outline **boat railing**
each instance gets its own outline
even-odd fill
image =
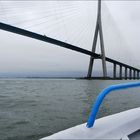
[[[90,115],[88,119],[87,126],[89,128],[93,127],[93,126],[95,122],[96,116],[99,110],[99,108],[105,97],[107,95],[112,91],[120,90],[125,89],[131,88],[138,87],[140,86],[140,82],[132,82],[130,83],[126,83],[114,85],[109,86],[100,92],[96,99],[96,100],[92,108]]]

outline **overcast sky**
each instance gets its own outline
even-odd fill
[[[64,41],[83,48],[91,50],[96,21],[97,9],[97,1],[54,1],[22,2],[14,1],[8,2],[0,1],[0,21],[6,23],[19,27],[33,31],[51,37]],[[76,75],[81,76],[86,74],[88,68],[89,56],[81,54],[43,42],[25,37],[10,33],[0,30],[0,73],[16,73],[20,74],[25,73],[30,75],[34,74],[57,75],[65,75],[63,76]],[[134,66],[140,68],[139,60],[140,60],[139,52],[140,38],[139,40],[140,34],[140,1],[104,1],[102,5],[102,16],[104,39],[105,44],[106,56],[113,58]],[[101,62],[99,61],[95,63],[95,69],[96,73],[101,71]],[[108,65],[108,71],[112,70],[111,69],[111,65]],[[97,53],[99,53],[99,42],[97,48]]]

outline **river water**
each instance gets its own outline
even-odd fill
[[[0,79],[0,140],[37,140],[40,138],[47,136],[64,129],[86,122],[92,105],[97,95],[102,89],[111,84],[115,84],[120,83],[129,82],[131,81],[103,80],[78,80],[70,79],[72,80],[56,79],[28,79],[24,78],[22,79],[16,78],[18,79]],[[107,97],[103,103],[101,108],[98,114],[98,118],[108,115],[126,110],[131,108],[140,107],[140,88],[131,89],[122,91],[116,91],[111,94]]]

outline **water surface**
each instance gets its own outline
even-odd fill
[[[127,82],[125,81],[115,81],[107,80],[109,81],[97,80],[67,80],[55,79],[51,80],[47,79],[0,79],[0,139],[3,140],[36,140],[43,137],[47,136],[64,129],[86,122],[93,102],[98,93],[104,88],[110,84]],[[131,108],[140,107],[140,88],[139,88],[122,91],[116,91],[108,96],[105,100],[98,114],[98,118],[108,115],[126,110]]]

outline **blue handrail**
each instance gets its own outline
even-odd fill
[[[92,108],[92,110],[89,117],[87,124],[88,129],[89,128],[93,127],[96,117],[97,113],[102,102],[106,95],[110,93],[112,91],[124,89],[136,87],[140,86],[140,82],[134,82],[130,83],[126,83],[124,84],[113,85],[109,86],[102,91],[101,91],[97,97],[95,102]]]

